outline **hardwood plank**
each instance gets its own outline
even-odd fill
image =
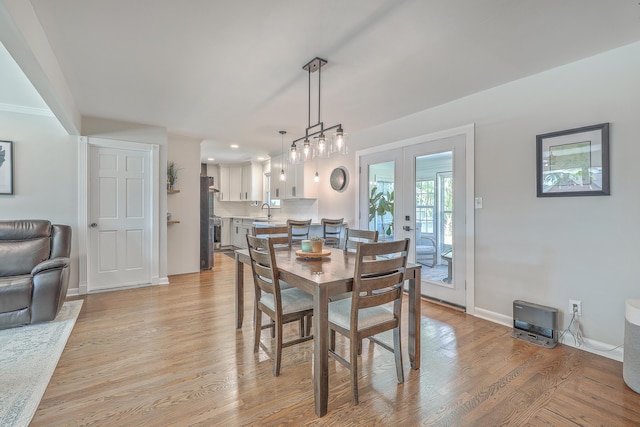
[[[622,378],[622,363],[564,346],[549,350],[510,338],[508,328],[423,300],[421,370],[409,370],[407,330],[402,330],[405,361],[405,384],[397,385],[392,354],[365,341],[359,374],[360,405],[353,406],[348,370],[330,359],[328,415],[320,419],[315,416],[312,383],[313,345],[312,341],[283,349],[282,373],[277,379],[272,376],[273,363],[264,349],[253,354],[253,286],[245,286],[245,320],[242,329],[235,330],[234,293],[234,260],[227,256],[215,254],[215,270],[171,277],[171,285],[88,295],[74,329],[31,426],[88,425],[112,426],[135,425],[454,425],[640,425],[640,396],[627,387]],[[338,336],[336,348],[346,354],[349,342]],[[286,332],[290,338],[297,334],[297,325],[288,325]],[[245,284],[252,284],[248,268],[244,270]],[[263,340],[268,342],[269,332],[264,331]]]

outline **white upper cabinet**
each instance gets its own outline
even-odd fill
[[[251,163],[242,166],[242,183],[241,200],[252,201],[262,201],[263,197],[262,193],[263,185],[263,168],[261,163]]]
[[[285,197],[289,199],[304,198],[304,164],[302,163],[293,165],[289,164],[289,168],[286,181],[286,190]]]
[[[280,174],[283,167],[282,160],[282,156],[275,156],[271,157],[270,172],[270,195],[271,199],[281,199],[285,198],[285,191],[286,181],[280,181]]]
[[[241,201],[242,185],[242,167],[232,167],[220,166],[220,186],[219,201]]]
[[[313,198],[316,196],[310,193],[309,188],[305,189],[305,164],[301,163],[293,165],[288,163],[288,157],[284,155],[284,168],[283,167],[282,156],[276,156],[271,158],[270,187],[271,199],[292,199]],[[280,180],[280,171],[284,169],[286,178],[284,182]]]
[[[259,163],[248,163],[241,166],[220,166],[220,185],[218,197],[218,201],[261,201],[263,198],[262,194],[263,182],[262,165]]]

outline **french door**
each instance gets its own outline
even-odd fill
[[[428,136],[410,140],[403,145],[391,144],[374,153],[362,153],[359,157],[360,174],[359,193],[359,227],[378,231],[380,240],[411,238],[409,261],[421,265],[421,291],[425,297],[466,309],[472,294],[468,289],[469,279],[468,275],[472,272],[473,244],[473,212],[469,208],[473,199],[473,179],[469,180],[469,164],[467,155],[469,145],[474,133],[454,131],[449,134]]]

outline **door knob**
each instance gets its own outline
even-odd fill
[[[411,231],[414,229],[410,228],[410,226],[403,226],[403,230],[406,231]]]
[[[95,223],[91,223],[90,226],[92,228],[97,228],[98,226],[98,224],[94,222]]]

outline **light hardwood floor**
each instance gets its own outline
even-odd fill
[[[247,285],[245,323],[241,331],[234,328],[234,266],[231,258],[216,254],[215,271],[171,277],[171,285],[87,295],[82,310],[31,426],[93,425],[97,426],[280,425],[399,425],[480,426],[517,425],[550,426],[600,425],[613,426],[640,425],[640,396],[623,384],[621,363],[565,346],[549,350],[509,338],[510,329],[460,312],[426,302],[422,303],[422,370],[410,370],[404,331],[405,384],[397,385],[392,354],[365,342],[360,369],[360,406],[352,405],[348,370],[330,359],[330,389],[328,415],[318,419],[314,412],[312,382],[312,341],[284,349],[281,376],[272,377],[272,362],[264,352],[254,355],[252,333],[253,287]],[[338,337],[338,347],[346,351],[347,342]],[[252,284],[247,266],[245,283]],[[290,335],[298,330],[291,324]]]

